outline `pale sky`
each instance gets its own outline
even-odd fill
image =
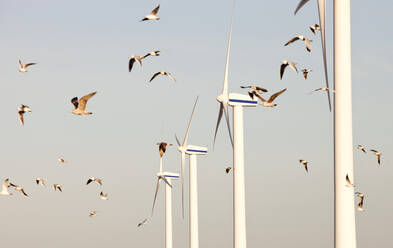
[[[144,227],[136,228],[137,223],[150,215],[159,163],[156,142],[162,139],[175,144],[174,133],[182,139],[196,95],[200,96],[191,128],[189,144],[209,147],[209,155],[198,159],[200,248],[232,247],[232,175],[225,175],[225,167],[232,164],[232,151],[226,129],[222,121],[214,151],[212,145],[219,103],[215,100],[222,88],[229,21],[232,1],[188,1],[174,0],[152,1],[106,1],[0,0],[1,45],[0,50],[0,104],[2,113],[1,134],[0,179],[10,178],[11,182],[23,186],[30,198],[16,194],[11,197],[0,196],[0,217],[3,228],[0,237],[2,246],[51,248],[80,247],[164,247],[165,236],[164,191],[160,192],[155,214]],[[325,93],[308,95],[313,89],[324,86],[320,39],[309,31],[308,26],[318,22],[316,1],[310,1],[295,17],[293,13],[298,1],[240,1],[236,3],[229,77],[230,92],[247,93],[238,87],[247,82],[257,83],[269,90],[268,95],[284,88],[289,89],[277,99],[278,106],[274,109],[259,107],[244,110],[247,229],[248,247],[280,247],[325,248],[333,246],[333,178],[332,115],[328,110]],[[391,246],[393,229],[392,197],[393,151],[392,79],[393,35],[391,30],[393,2],[387,0],[379,1],[377,5],[364,0],[352,1],[352,58],[354,167],[357,189],[365,194],[364,212],[356,214],[358,248]],[[181,219],[181,183],[174,182],[174,247],[188,247],[188,194],[186,194],[186,220]],[[94,113],[90,116],[71,115],[71,98],[92,92],[99,91],[89,102],[87,109]],[[290,70],[279,80],[280,60],[298,61],[299,69],[310,66],[313,70],[307,80]],[[332,1],[327,1],[327,45],[329,57],[329,77],[332,84]],[[180,172],[180,156],[175,147],[169,147],[164,159],[164,169],[174,172]],[[128,55],[141,55],[155,49],[162,51],[160,57],[150,57],[128,74]],[[313,40],[310,54],[300,42],[284,48],[284,43],[296,34],[303,34]],[[364,154],[354,148],[359,144],[382,151],[382,166],[378,167],[374,156],[370,153]],[[35,177],[45,177],[50,185],[57,183],[63,185],[63,193],[56,192],[49,186],[42,188],[35,185]],[[25,115],[25,127],[20,126],[16,109],[22,102],[34,111]],[[176,85],[163,76],[147,84],[151,76],[159,70],[168,70],[177,80]],[[159,3],[159,22],[138,22]],[[38,62],[24,74],[17,72],[19,58],[25,63]],[[84,184],[90,176],[103,177],[103,186]],[[308,175],[299,163],[299,159],[310,160]],[[102,190],[109,195],[109,201],[101,201],[97,195]],[[61,166],[56,161],[61,155],[69,162]],[[97,217],[89,218],[88,213],[97,210]]]

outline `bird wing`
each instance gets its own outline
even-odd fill
[[[298,69],[296,68],[296,64],[293,62],[288,62],[288,63],[290,67],[291,68],[297,73],[298,73]]]
[[[19,190],[21,194],[25,196],[25,197],[29,197],[28,196],[25,192],[23,188],[19,188],[21,189]]]
[[[23,111],[19,111],[18,114],[18,116],[22,125],[24,125],[24,118],[23,114],[24,112]]]
[[[375,153],[379,152],[375,150],[373,150],[375,149],[371,149],[369,150]]]
[[[156,15],[158,13],[160,6],[159,4],[151,13],[152,15]]]
[[[23,65],[21,61],[22,60],[18,60],[20,67],[23,67]]]
[[[294,13],[296,16],[296,13],[310,0],[301,0],[298,5]]]
[[[74,105],[75,109],[77,109],[79,104],[78,99],[78,97],[75,97],[71,99],[71,103]]]
[[[166,74],[172,81],[176,82],[175,78],[171,75],[173,74],[167,72]]]
[[[381,162],[381,155],[379,155],[381,154],[377,155],[377,159],[379,166]]]
[[[294,37],[287,42],[284,46],[286,46],[292,43],[297,40],[299,40],[299,37],[297,36],[295,37]]]
[[[254,95],[258,97],[262,102],[266,102],[266,101],[258,92],[254,91]]]
[[[264,92],[268,92],[268,90],[262,87],[256,86],[256,90]]]
[[[79,104],[78,108],[81,110],[85,110],[87,102],[90,98],[94,96],[97,92],[93,92],[89,94],[84,96],[79,100]]]
[[[308,72],[307,71],[303,71],[303,75],[306,80],[307,78]]]
[[[26,68],[32,65],[35,65],[37,63],[27,63],[29,64],[25,64],[25,68]]]
[[[131,72],[133,65],[135,61],[135,58],[131,58],[129,61],[129,67],[128,65],[129,72]]]
[[[90,178],[89,178],[86,184],[86,185],[90,184],[93,180]]]
[[[57,187],[60,192],[62,192],[62,190],[60,186],[57,186]]]
[[[154,78],[160,74],[160,72],[156,72],[158,73],[155,73],[152,77],[149,82],[151,82]]]
[[[309,39],[305,39],[306,48],[309,53],[311,50],[311,41]]]
[[[280,79],[282,79],[285,69],[288,65],[289,64],[286,64],[282,63],[280,67]]]
[[[287,89],[286,88],[274,94],[269,98],[268,102],[271,103],[280,95],[286,91]]]
[[[313,26],[311,26],[309,27],[313,34],[315,34],[315,31]]]

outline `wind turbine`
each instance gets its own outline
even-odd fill
[[[191,123],[194,113],[195,108],[199,97],[197,97],[190,117],[186,133],[182,145],[180,142],[176,135],[175,135],[178,146],[178,150],[181,154],[181,167],[182,189],[182,202],[183,218],[184,216],[184,178],[185,156],[186,154],[189,155],[189,178],[190,182],[189,189],[189,226],[190,244],[190,248],[198,248],[199,246],[198,214],[198,201],[197,178],[197,164],[196,155],[207,155],[207,148],[193,145],[188,145],[188,138],[190,130]]]
[[[162,169],[162,157],[161,155],[160,162],[160,171],[156,174],[157,178],[157,183],[153,203],[151,215],[153,215],[155,204],[157,197],[161,181],[165,182],[165,217],[165,222],[166,230],[165,228],[166,239],[166,243],[165,247],[168,248],[172,248],[173,246],[172,229],[173,231],[172,222],[172,186],[171,181],[177,179],[179,179],[179,174],[177,173],[167,172],[163,172]]]
[[[249,95],[233,93],[228,94],[228,67],[231,41],[232,25],[233,21],[235,1],[233,1],[232,16],[231,18],[226,59],[223,87],[222,93],[217,98],[217,100],[220,104],[220,108],[215,132],[214,141],[216,137],[218,127],[223,113],[225,114],[229,133],[233,147],[233,194],[234,228],[234,248],[247,248],[246,231],[245,193],[244,166],[244,152],[243,129],[243,107],[253,107],[257,106],[257,101],[252,100]],[[228,106],[233,107],[233,115],[234,137],[232,141],[228,113]]]

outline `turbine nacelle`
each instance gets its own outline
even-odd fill
[[[189,144],[186,148],[186,154],[191,155],[206,155],[208,151],[209,150],[205,147],[190,145]]]
[[[247,95],[236,93],[230,93],[229,95],[229,99],[228,104],[231,106],[235,106],[250,107],[254,107],[258,105],[258,101],[257,100],[253,100],[249,95]]]

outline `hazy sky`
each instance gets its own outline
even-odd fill
[[[174,134],[183,137],[195,97],[200,97],[191,129],[189,144],[208,146],[209,155],[198,158],[200,246],[205,248],[232,247],[232,176],[225,174],[224,168],[232,163],[232,152],[225,126],[220,127],[214,152],[212,144],[218,109],[216,98],[222,87],[227,37],[232,1],[189,1],[173,0],[151,1],[106,1],[0,0],[0,78],[1,134],[0,179],[10,178],[12,182],[23,186],[30,197],[25,198],[18,194],[11,197],[0,197],[0,217],[3,228],[0,235],[1,246],[46,248],[59,247],[164,247],[164,190],[160,191],[155,216],[142,228],[137,229],[136,224],[150,214],[159,162],[156,142],[162,140],[175,143]],[[247,231],[248,247],[282,247],[325,248],[333,246],[333,178],[332,114],[328,110],[325,93],[308,95],[311,90],[324,86],[320,39],[309,31],[308,26],[318,22],[316,1],[310,1],[295,17],[293,13],[298,1],[238,1],[236,5],[230,65],[229,86],[231,92],[244,92],[238,86],[252,81],[270,90],[268,94],[288,88],[277,100],[277,109],[259,107],[244,110]],[[377,167],[375,156],[354,150],[355,183],[365,195],[364,213],[356,213],[358,247],[390,247],[393,242],[392,183],[393,116],[392,112],[393,34],[391,30],[393,2],[385,0],[374,4],[364,0],[352,1],[353,141],[355,146],[360,143],[383,152],[382,166]],[[181,184],[174,183],[174,247],[188,247],[188,220],[181,220]],[[92,116],[75,116],[70,113],[72,96],[80,97],[93,91],[99,91],[87,104]],[[301,75],[288,70],[283,80],[279,80],[279,64],[284,59],[297,61],[300,69],[310,66],[313,70],[306,82]],[[147,58],[142,68],[136,65],[131,73],[127,72],[128,56],[134,54],[141,55],[154,49],[162,50],[161,56]],[[180,172],[180,156],[175,147],[169,147],[163,165],[167,171]],[[327,1],[327,33],[330,79],[332,78],[332,1]],[[311,53],[307,53],[302,43],[284,47],[284,43],[296,34],[303,34],[313,40]],[[25,127],[20,126],[15,109],[22,103],[29,105],[34,112],[25,115]],[[42,188],[35,185],[35,177],[46,177],[49,184],[60,183],[64,193],[55,192],[51,187]],[[167,69],[179,81],[175,84],[163,76],[147,83],[154,72]],[[159,22],[138,22],[159,3]],[[24,74],[17,72],[18,61],[39,63]],[[84,185],[90,176],[103,177],[104,186]],[[310,161],[308,175],[297,161],[301,158]],[[98,200],[98,193],[102,190],[110,195],[108,201]],[[63,165],[56,163],[60,155],[70,162]],[[96,218],[87,217],[90,210],[99,212]],[[188,211],[188,197],[187,193],[186,215]]]

